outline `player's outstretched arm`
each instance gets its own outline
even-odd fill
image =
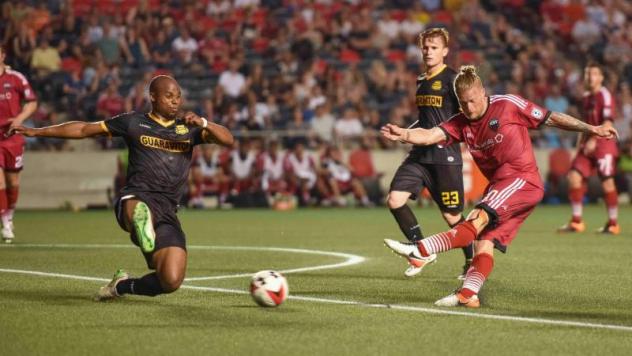
[[[11,129],[8,134],[18,133],[28,137],[51,137],[73,139],[78,139],[108,134],[107,133],[100,122],[92,122],[70,121],[61,124],[39,128],[29,128],[21,125]]]
[[[610,139],[614,138],[618,138],[618,131],[611,125],[606,124],[597,126],[590,125],[567,114],[556,112],[552,112],[545,124],[549,126],[555,127],[569,131],[575,131],[597,136]]]
[[[427,145],[432,145],[443,141],[447,139],[445,132],[437,127],[429,129],[418,128],[414,129],[405,129],[392,124],[387,124],[381,128],[380,133],[386,138],[392,141],[396,141],[418,145],[426,146]]]
[[[189,125],[194,125],[202,127],[204,131],[202,135],[204,142],[220,144],[226,146],[232,146],[234,142],[234,137],[226,127],[210,122],[203,118],[192,112],[187,112],[182,119]]]

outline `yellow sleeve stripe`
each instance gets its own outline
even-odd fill
[[[104,122],[105,121],[100,121],[99,123],[104,132],[108,134],[107,135],[111,137],[111,133],[107,126]]]

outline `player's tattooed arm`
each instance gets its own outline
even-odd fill
[[[108,133],[101,121],[95,122],[69,121],[61,124],[39,128],[29,128],[21,125],[10,129],[9,134],[11,135],[17,133],[29,137],[52,137],[72,139],[78,139],[95,136],[104,135]]]
[[[615,138],[619,136],[616,129],[610,125],[604,125],[596,126],[590,125],[569,115],[558,112],[552,112],[551,114],[545,123],[546,125],[570,131],[575,131],[606,138]]]
[[[392,124],[387,124],[381,128],[381,135],[392,141],[397,141],[405,143],[409,143],[422,146],[435,144],[443,141],[447,139],[445,132],[437,127],[429,129],[418,128],[414,129],[405,129]]]

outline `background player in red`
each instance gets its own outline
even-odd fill
[[[23,166],[23,157],[25,141],[22,135],[7,136],[7,132],[11,129],[22,125],[23,121],[35,112],[37,105],[36,97],[29,83],[23,74],[11,69],[5,65],[6,53],[0,45],[0,171],[0,210],[3,228],[1,232],[3,240],[9,244],[14,239],[13,224],[13,215],[18,196],[20,172]]]
[[[596,171],[601,180],[605,202],[609,220],[596,232],[608,234],[620,234],[620,227],[617,221],[618,215],[618,194],[615,183],[616,160],[619,154],[617,142],[596,137],[580,135],[578,142],[577,152],[568,175],[569,187],[569,198],[572,208],[572,220],[558,229],[559,232],[581,232],[585,230],[585,224],[582,218],[583,198],[586,191],[586,180]],[[612,126],[615,115],[615,104],[612,96],[608,89],[603,85],[604,78],[603,71],[599,65],[593,63],[586,66],[584,74],[585,85],[587,90],[584,94],[583,101],[583,117],[586,122],[592,125],[603,125]]]
[[[544,189],[536,163],[528,131],[544,124],[568,130],[577,131],[606,138],[616,138],[616,130],[610,125],[593,126],[562,113],[551,112],[515,95],[499,95],[487,97],[481,80],[473,66],[462,66],[455,80],[454,85],[462,112],[440,126],[429,129],[405,129],[389,124],[382,128],[382,133],[386,138],[421,145],[430,145],[442,142],[450,143],[456,141],[465,142],[475,161],[489,182],[483,199],[468,216],[466,220],[451,230],[436,234],[414,243],[385,240],[386,245],[402,257],[418,259],[422,263],[431,262],[437,253],[464,246],[474,241],[475,255],[461,288],[456,292],[437,301],[436,306],[455,306],[480,307],[478,292],[491,272],[494,264],[493,248],[505,252],[523,222],[530,214],[543,196]]]

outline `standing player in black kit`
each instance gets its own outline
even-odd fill
[[[176,216],[177,205],[186,187],[193,146],[206,143],[215,143],[228,146],[233,144],[233,136],[225,127],[209,122],[204,118],[190,112],[181,117],[179,112],[182,102],[180,87],[173,78],[162,75],[152,79],[149,90],[152,107],[149,113],[124,113],[108,120],[91,123],[75,121],[37,129],[20,126],[12,131],[30,137],[39,136],[77,139],[102,135],[120,136],[124,138],[129,149],[129,165],[127,173],[127,182],[115,207],[116,218],[121,228],[130,233],[131,241],[140,247],[149,268],[156,271],[139,278],[131,278],[123,270],[118,270],[110,283],[100,289],[96,296],[97,301],[113,299],[126,294],[153,296],[172,292],[178,289],[184,280],[187,257],[185,235]]]
[[[412,242],[420,240],[424,237],[418,222],[413,212],[407,204],[408,199],[416,199],[418,193],[426,186],[441,211],[445,221],[452,227],[463,221],[463,188],[462,161],[459,144],[455,144],[445,147],[440,145],[424,146],[414,146],[396,172],[390,186],[387,202],[389,208],[405,237]],[[454,92],[453,82],[456,75],[455,71],[447,66],[444,61],[448,53],[449,34],[444,28],[429,28],[418,36],[426,72],[417,78],[416,102],[419,112],[419,119],[409,128],[420,128],[428,129],[438,126],[459,112],[458,100]],[[416,276],[428,263],[433,263],[436,257],[421,263],[419,260],[408,259],[409,266],[404,273],[408,277]],[[462,280],[473,258],[473,249],[471,244],[463,248],[465,263],[462,274],[458,278]]]

